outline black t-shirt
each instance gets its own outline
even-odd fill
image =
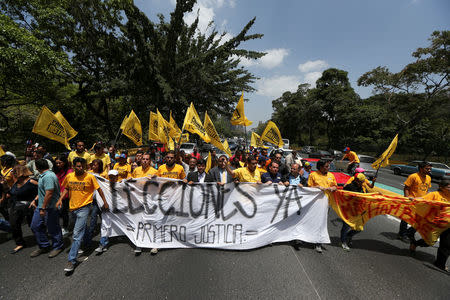
[[[37,185],[32,183],[29,179],[25,184],[20,187],[21,188],[17,187],[17,183],[14,184],[9,192],[11,196],[9,202],[14,205],[16,203],[20,201],[25,201],[29,203],[34,200],[36,196],[38,193],[38,187]]]
[[[364,191],[362,187],[363,186],[358,186],[355,181],[356,180],[358,179],[356,179],[349,184],[343,188],[344,190],[356,192],[360,193],[364,193]]]

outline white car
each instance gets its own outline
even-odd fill
[[[180,150],[182,150],[186,153],[184,154],[191,154],[193,153],[193,149],[197,146],[196,145],[195,143],[184,143],[180,145]]]
[[[284,143],[283,148],[284,149],[289,149],[290,145],[289,139],[282,139],[283,143]]]

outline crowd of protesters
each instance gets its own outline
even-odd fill
[[[259,184],[279,184],[284,186],[313,187],[332,192],[337,189],[337,183],[333,173],[329,172],[330,162],[326,160],[318,160],[316,171],[312,171],[310,162],[301,158],[295,150],[284,158],[281,151],[274,151],[270,158],[266,149],[251,149],[247,152],[239,149],[230,157],[224,154],[217,155],[214,150],[210,153],[211,168],[206,172],[206,161],[195,148],[193,154],[186,154],[183,150],[169,151],[152,147],[146,151],[139,149],[131,160],[126,150],[118,152],[113,145],[108,148],[101,142],[95,143],[90,152],[86,150],[84,141],[77,141],[73,151],[53,157],[46,151],[45,146],[28,145],[24,161],[17,161],[14,153],[8,152],[1,157],[1,185],[0,212],[4,217],[0,222],[0,229],[11,233],[16,245],[10,254],[16,254],[26,246],[21,226],[25,220],[35,236],[38,246],[30,255],[34,257],[47,253],[50,258],[57,256],[63,249],[63,237],[72,234],[73,241],[70,248],[67,265],[64,270],[69,273],[73,271],[83,250],[91,246],[98,218],[103,210],[108,210],[108,204],[95,176],[100,176],[113,182],[118,182],[132,178],[153,177],[163,177],[183,180],[186,184],[213,182],[222,185],[234,182],[247,182]],[[450,181],[444,180],[440,183],[438,191],[429,193],[431,164],[424,162],[419,165],[419,170],[405,181],[404,196],[450,202]],[[374,182],[370,183],[364,175],[364,170],[358,167],[358,156],[347,147],[344,158],[349,159],[348,170],[353,175],[343,188],[345,190],[362,193],[368,192],[368,187],[373,188]],[[446,270],[446,262],[450,252],[450,230],[446,229],[441,235],[437,258],[435,264],[439,269]],[[422,240],[416,241],[414,237],[415,230],[402,221],[399,233],[399,239],[411,241],[410,249],[413,253],[417,246],[427,246]],[[353,230],[343,221],[341,232],[341,247],[348,252],[352,244],[352,238],[358,231]],[[107,250],[109,241],[108,236],[101,236],[99,246],[94,250],[99,254]],[[321,254],[323,245],[315,244],[315,250]],[[136,256],[141,254],[142,250],[138,246],[134,250]],[[298,248],[303,242],[294,240],[294,247]],[[154,248],[149,251],[153,254],[158,254],[158,249]]]

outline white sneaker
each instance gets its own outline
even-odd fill
[[[142,252],[142,249],[140,247],[136,247],[134,250],[135,256],[139,256]]]
[[[341,245],[344,251],[350,251],[350,247],[346,244],[348,243],[342,243],[342,245]]]
[[[152,248],[150,252],[152,255],[156,255],[158,253],[158,249],[156,248]]]
[[[78,251],[78,255],[82,255],[84,252],[84,250],[80,249]]]
[[[319,253],[322,253],[323,252],[322,247],[320,244],[317,244],[315,247],[315,251]]]
[[[94,250],[94,251],[99,254],[107,251],[107,247],[105,246],[101,246],[101,245]]]
[[[69,231],[63,228],[62,229],[62,236],[67,236],[69,233]]]

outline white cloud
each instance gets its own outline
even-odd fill
[[[305,73],[315,71],[319,71],[324,69],[329,66],[328,65],[327,62],[326,62],[322,60],[317,60],[313,61],[308,61],[302,64],[299,64],[298,68],[301,72]]]
[[[272,98],[274,99],[280,97],[284,92],[289,91],[293,92],[297,91],[297,88],[301,81],[299,77],[295,76],[288,76],[277,76],[269,78],[263,78],[257,81],[256,86],[257,89],[256,94],[257,94]]]
[[[198,28],[201,33],[206,33],[206,32],[211,21],[213,21],[215,15],[214,10],[213,8],[204,6],[203,4],[195,4],[192,12],[189,13],[184,16],[184,20],[186,24],[190,25],[194,22],[197,17],[197,12],[198,14],[199,20],[198,24]]]
[[[242,57],[239,59],[241,60],[240,64],[245,67],[255,66],[259,66],[268,69],[272,69],[282,64],[282,63],[284,59],[289,53],[287,49],[281,48],[277,48],[279,49],[271,49],[262,51],[268,53],[262,57],[258,59],[249,59]]]
[[[318,71],[314,72],[310,72],[304,75],[304,82],[310,84],[313,89],[316,85],[316,81],[322,76],[322,72]]]

